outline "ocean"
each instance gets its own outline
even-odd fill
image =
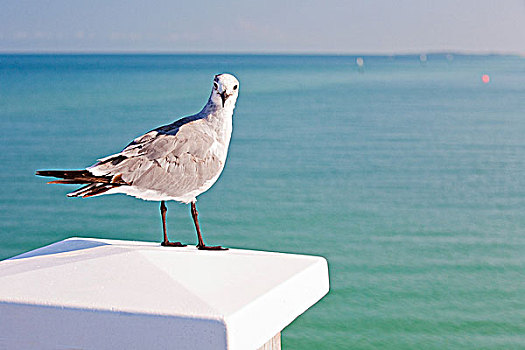
[[[230,72],[240,80],[240,94],[234,116],[234,130],[226,167],[216,185],[199,197],[198,206],[204,238],[210,245],[326,256],[330,267],[331,289],[328,295],[283,331],[283,349],[525,349],[525,58],[508,56],[435,55],[419,56],[362,56],[364,64],[359,68],[355,56],[235,55],[0,55],[0,260],[72,236],[158,241],[162,238],[159,204],[120,195],[84,199],[68,198],[64,195],[76,187],[45,184],[47,180],[33,175],[37,169],[81,169],[123,148],[130,140],[151,129],[200,110],[208,98],[214,73]],[[169,238],[192,244],[197,243],[188,205],[168,203]]]

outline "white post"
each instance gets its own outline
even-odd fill
[[[167,349],[217,350],[280,349],[280,332],[297,317],[323,297],[329,288],[327,261],[321,257],[232,249],[222,252],[200,251],[193,247],[180,248],[162,247],[156,243],[77,238],[71,238],[0,262],[0,348],[13,349]]]
[[[278,333],[271,339],[261,347],[257,350],[281,350],[281,335],[282,334]]]

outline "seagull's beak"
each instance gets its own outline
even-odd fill
[[[229,96],[226,92],[226,90],[221,93],[220,94],[222,101],[222,106],[223,108],[226,100],[230,95]]]

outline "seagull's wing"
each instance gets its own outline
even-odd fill
[[[165,125],[150,131],[147,133],[136,138],[124,148],[121,152],[99,159],[97,163],[90,168],[93,168],[109,161],[122,160],[121,157],[125,157],[127,158],[149,154],[148,158],[153,159],[157,156],[167,151],[165,147],[161,147],[169,140],[176,143],[182,134],[179,133],[180,128],[199,119],[195,116],[189,117],[183,118],[171,124]],[[174,138],[164,136],[173,136]]]
[[[158,191],[183,193],[200,187],[207,181],[213,179],[222,168],[223,164],[216,157],[212,151],[215,141],[211,131],[200,119],[192,119],[184,118],[174,123],[153,130],[137,138],[119,153],[104,158],[88,169],[95,175],[116,176],[131,185]]]

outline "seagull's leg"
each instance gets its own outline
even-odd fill
[[[171,242],[168,240],[166,222],[166,216],[167,208],[164,201],[161,201],[160,209],[162,220],[164,237],[164,241],[160,244],[163,246],[182,247],[187,246],[179,242]]]
[[[206,246],[204,242],[200,231],[200,227],[198,221],[198,213],[197,211],[195,202],[191,202],[191,214],[195,225],[198,238],[198,243],[197,248],[200,250],[228,250],[228,248],[224,248],[220,246]]]

